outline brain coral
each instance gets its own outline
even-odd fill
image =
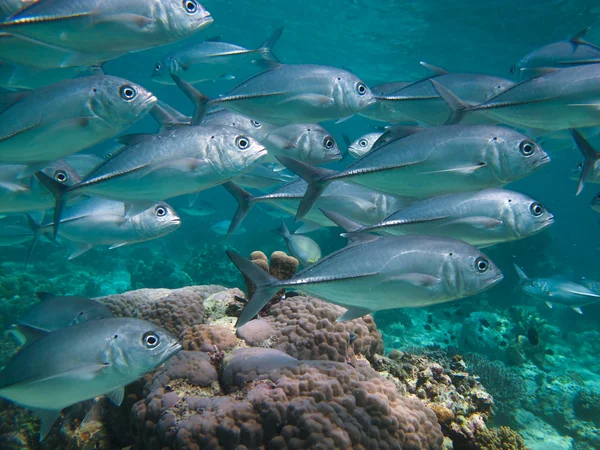
[[[182,351],[179,357],[171,361],[146,384],[144,394],[146,398],[135,405],[131,416],[137,448],[216,449],[373,449],[377,448],[418,450],[441,449],[443,438],[434,413],[417,400],[400,396],[393,383],[385,380],[363,361],[355,365],[325,361],[302,362],[278,350],[259,348],[243,348],[232,351],[225,359],[217,389],[217,375],[203,353]]]

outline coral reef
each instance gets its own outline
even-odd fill
[[[221,351],[230,351],[238,345],[238,341],[233,333],[229,330],[223,327],[214,325],[194,325],[185,329],[180,336],[180,342],[184,350],[208,352]]]
[[[516,433],[508,427],[502,426],[495,429],[485,429],[476,434],[476,439],[475,448],[482,450],[528,450],[521,436]]]
[[[299,262],[296,258],[289,256],[285,253],[280,251],[276,251],[272,253],[270,260],[267,257],[262,251],[255,251],[250,255],[250,259],[261,268],[276,278],[283,280],[292,278],[296,272],[299,266]],[[249,299],[255,291],[255,287],[251,281],[245,276],[243,276]],[[268,309],[281,298],[284,290],[282,290],[275,294],[269,303],[265,306],[264,310]]]

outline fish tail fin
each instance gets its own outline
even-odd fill
[[[194,114],[191,121],[191,125],[195,126],[200,124],[204,118],[208,109],[210,102],[210,98],[200,92],[187,82],[176,75],[172,74],[171,76],[176,85],[180,88],[185,95],[191,100],[195,107]]]
[[[580,176],[576,193],[576,195],[579,195],[583,188],[584,184],[587,180],[594,165],[600,158],[600,152],[596,151],[580,132],[575,129],[569,129],[574,139],[577,146],[583,155],[585,160]]]
[[[279,58],[273,53],[273,48],[279,40],[282,34],[284,27],[280,27],[273,31],[273,32],[269,38],[263,43],[259,49],[259,51],[263,58],[271,61],[280,62]]]
[[[29,264],[35,248],[40,238],[40,233],[41,225],[35,220],[31,214],[26,213],[26,219],[27,217],[28,224],[31,229],[33,233],[33,238],[30,246],[28,252],[25,264],[26,268]]]
[[[305,180],[308,185],[303,198],[300,203],[296,216],[296,221],[301,220],[310,210],[331,181],[333,181],[338,172],[324,168],[312,166],[292,158],[282,156],[278,156],[277,159],[290,170]]]
[[[447,125],[452,124],[458,124],[463,120],[467,113],[474,110],[474,107],[460,98],[444,86],[434,79],[430,80],[434,88],[450,109],[451,113],[445,124]]]
[[[529,278],[525,273],[518,265],[514,264],[513,264],[515,268],[521,282],[525,282],[525,281],[529,280]]]
[[[233,182],[230,181],[223,184],[223,187],[234,197],[238,204],[238,207],[232,219],[228,230],[227,237],[229,237],[239,226],[249,213],[254,204],[254,196]]]
[[[325,216],[339,227],[350,233],[357,232],[365,226],[357,222],[351,220],[339,214],[329,210],[321,209],[320,210]]]
[[[282,219],[281,218],[281,223],[279,227],[277,229],[271,230],[275,233],[281,236],[285,239],[291,238],[291,234],[284,220]]]
[[[281,288],[279,280],[268,273],[250,260],[245,258],[238,253],[231,250],[227,250],[227,254],[230,259],[242,274],[245,277],[255,285],[256,290],[244,308],[236,323],[236,327],[240,327],[252,319],[269,301],[276,292]]]
[[[69,189],[70,188],[58,182],[51,177],[40,171],[35,173],[36,178],[50,191],[55,198],[54,218],[54,230],[53,237],[56,239],[62,213],[66,200],[66,195]]]

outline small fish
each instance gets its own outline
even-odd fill
[[[155,239],[166,235],[176,230],[181,225],[181,220],[172,207],[162,201],[137,214],[127,216],[126,206],[123,202],[97,197],[91,197],[65,207],[62,212],[58,236],[66,239],[77,244],[77,249],[70,255],[69,260],[79,256],[95,246],[108,245],[112,249],[123,246]],[[51,233],[56,228],[53,219],[41,224],[40,233]]]
[[[515,264],[515,268],[520,278],[520,285],[523,292],[532,297],[544,301],[549,308],[553,308],[555,304],[563,305],[572,309],[579,314],[583,314],[581,307],[600,301],[600,294],[599,294],[580,284],[554,278],[529,278],[520,267]]]
[[[383,236],[363,235],[352,244],[319,260],[288,280],[278,280],[259,268],[252,262],[233,251],[227,251],[228,256],[236,266],[257,288],[239,317],[236,326],[242,326],[254,317],[268,302],[276,292],[283,288],[294,288],[349,309],[337,321],[353,320],[376,311],[405,307],[422,307],[454,300],[476,294],[497,284],[502,278],[502,274],[492,261],[477,249],[464,242],[445,238],[422,236]]]
[[[79,55],[100,54],[110,54],[112,58],[128,53],[162,45],[191,36],[214,21],[209,12],[196,0],[173,1],[169,0],[83,0],[75,2],[68,0],[39,1],[13,15],[0,24],[0,31],[41,42],[51,46],[72,51],[71,57],[62,63],[62,67],[79,63]]]
[[[526,335],[528,340],[532,346],[537,346],[539,343],[539,337],[538,333],[536,329],[532,327],[530,327],[527,331]]]
[[[210,230],[217,234],[221,236],[237,235],[241,235],[246,232],[245,228],[242,226],[237,227],[234,231],[228,233],[231,223],[229,220],[224,220],[217,223],[210,228]]]
[[[221,105],[257,120],[282,125],[321,122],[327,120],[345,119],[358,113],[375,101],[369,87],[353,74],[345,70],[326,66],[310,65],[284,65],[272,63],[270,70],[255,75],[231,90],[224,96],[210,101],[211,105]]]
[[[343,236],[351,236],[354,232],[362,233],[366,232],[397,235],[417,234],[442,236],[462,240],[480,248],[500,243],[526,238],[539,232],[554,223],[554,217],[541,203],[526,195],[512,191],[500,189],[488,189],[480,191],[442,195],[416,202],[373,225],[363,226],[331,212],[325,213],[329,218],[347,231]]]
[[[40,163],[52,161],[74,153],[115,136],[145,116],[156,102],[156,97],[139,85],[117,77],[101,75],[74,79],[65,81],[32,91],[13,93],[0,96],[0,161],[10,163]]]
[[[376,148],[340,172],[313,166],[285,157],[278,158],[286,167],[307,181],[308,187],[297,212],[297,221],[305,216],[328,184],[335,180],[353,181],[368,187],[393,194],[423,198],[444,194],[478,190],[499,186],[524,177],[548,163],[550,159],[541,147],[525,135],[509,128],[490,125],[456,125],[411,130],[407,137],[404,133],[404,127],[389,130],[379,139],[384,141],[389,133],[392,137],[381,145],[375,144]],[[402,133],[400,138],[394,138],[394,133]]]
[[[595,183],[600,183],[600,153],[596,151],[580,132],[574,129],[569,129],[577,146],[583,155],[585,159],[580,173],[576,195],[580,194],[584,187],[584,182]]]
[[[317,123],[312,124],[292,124],[278,128],[268,134],[262,142],[266,147],[270,157],[275,161],[274,156],[287,156],[304,162],[310,164],[318,165],[340,160],[342,159],[341,153],[336,141],[326,129]]]
[[[280,38],[283,28],[278,28],[261,46],[255,49],[249,49],[217,40],[208,40],[177,49],[164,56],[155,66],[151,77],[154,81],[165,84],[175,84],[170,75],[175,75],[192,84],[207,81],[235,78],[232,74],[241,67],[252,62],[255,58],[277,61],[279,60],[272,54],[272,49]]]
[[[306,236],[291,234],[286,225],[284,220],[282,218],[280,228],[273,230],[275,233],[283,237],[290,252],[303,266],[308,266],[319,260],[322,256],[320,247],[314,240]]]
[[[13,326],[15,334],[19,334],[29,343],[42,337],[49,332],[97,319],[112,317],[111,313],[106,306],[98,301],[78,296],[57,296],[42,292],[37,292],[36,296],[40,301],[25,312]]]
[[[148,321],[130,318],[107,318],[91,321],[54,331],[25,347],[11,358],[0,373],[0,396],[36,412],[41,419],[40,442],[46,437],[61,410],[74,404],[106,394],[116,405],[120,405],[124,397],[124,387],[160,365],[180,351],[181,347],[176,338],[167,331]]]
[[[189,216],[196,217],[204,217],[212,215],[216,213],[216,208],[211,204],[207,202],[201,201],[196,201],[191,207],[187,208],[179,208],[179,210],[183,212]]]
[[[376,132],[372,133],[368,133],[362,136],[353,142],[348,143],[348,153],[355,159],[359,159],[371,150],[376,141],[385,133],[383,132]]]
[[[600,62],[600,48],[584,40],[585,36],[591,27],[587,27],[569,39],[548,44],[534,50],[526,55],[516,64],[511,68],[510,73],[521,79],[533,77],[542,76],[548,72],[548,69],[569,67],[571,66],[588,64]]]

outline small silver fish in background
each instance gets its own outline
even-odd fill
[[[83,0],[75,2],[68,0],[36,2],[10,17],[0,24],[0,31],[18,36],[32,39],[61,49],[74,50],[73,56],[60,67],[79,65],[77,60],[78,54],[111,54],[113,58],[126,53],[162,45],[191,36],[214,21],[209,14],[197,0],[172,1],[168,0]]]
[[[9,331],[19,339],[22,346],[25,342],[30,343],[42,337],[49,332],[97,319],[112,317],[110,310],[100,302],[88,298],[77,296],[56,296],[52,294],[41,292],[36,292],[36,296],[40,301],[21,315],[17,321]]]
[[[375,143],[384,133],[383,131],[381,132],[367,133],[359,138],[352,142],[347,138],[348,152],[354,159],[358,159],[370,151]]]
[[[70,255],[69,260],[77,257],[95,246],[108,245],[112,249],[127,245],[155,239],[166,235],[176,230],[181,225],[181,220],[172,207],[162,201],[137,214],[127,217],[126,206],[123,202],[96,197],[91,197],[65,207],[62,212],[58,236],[66,239],[77,244],[77,250]],[[45,233],[51,233],[55,227],[54,221],[50,220],[41,225],[40,232]]]
[[[318,167],[310,166],[299,161],[284,157],[278,158],[286,167],[304,179],[309,185],[297,212],[297,220],[305,216],[328,184],[335,180],[352,181],[374,189],[394,194],[423,198],[444,194],[477,190],[503,185],[529,175],[551,160],[541,147],[525,135],[509,128],[490,125],[455,125],[420,129],[413,129],[406,135],[402,126],[390,130],[379,139],[386,141],[382,144],[376,143],[376,148],[340,172]],[[400,138],[394,138],[395,133],[400,133]]]
[[[600,183],[600,152],[597,152],[579,131],[574,129],[569,129],[578,148],[584,156],[585,160],[581,168],[576,195],[580,194],[584,187],[584,182],[595,183]]]
[[[539,232],[554,223],[554,216],[540,203],[527,195],[512,191],[499,189],[487,189],[482,191],[442,195],[419,201],[391,215],[375,225],[363,226],[331,212],[325,213],[329,218],[347,231],[343,236],[350,236],[354,233],[368,232],[382,234],[402,235],[415,234],[442,236],[462,240],[478,247],[484,247],[500,243],[526,238]]]
[[[245,228],[242,226],[237,227],[234,231],[228,232],[229,228],[230,230],[231,221],[227,220],[222,220],[224,221],[220,221],[211,227],[210,230],[216,234],[222,236],[237,235],[241,235],[246,232]]]
[[[561,68],[578,65],[582,65],[600,62],[600,48],[584,40],[585,36],[591,27],[587,27],[569,39],[548,44],[534,50],[526,55],[516,64],[511,68],[510,73],[520,79],[525,79],[544,75],[552,68]]]
[[[278,128],[268,134],[262,142],[265,146],[271,159],[276,162],[275,156],[288,156],[306,163],[318,165],[340,160],[342,159],[341,153],[336,141],[328,131],[319,124],[314,123],[312,124],[292,124]]]
[[[46,437],[61,410],[74,404],[106,394],[116,405],[120,405],[124,397],[124,387],[160,365],[180,351],[181,346],[171,333],[148,321],[130,318],[106,318],[91,321],[54,331],[25,347],[11,358],[0,372],[0,396],[36,412],[41,419],[40,442]]]
[[[216,213],[217,209],[211,204],[207,202],[203,201],[197,200],[190,207],[184,208],[178,208],[178,210],[184,213],[189,216],[194,217],[205,217],[210,216]]]
[[[211,100],[211,105],[221,105],[257,120],[281,125],[320,122],[327,120],[345,119],[358,113],[375,101],[369,87],[355,75],[345,70],[327,66],[309,65],[286,65],[271,63],[272,69],[255,75],[231,90],[224,96]]]
[[[592,199],[591,204],[591,206],[595,211],[600,212],[600,193],[599,193]]]
[[[0,97],[0,161],[15,163],[36,163],[52,161],[79,151],[115,136],[145,116],[156,102],[156,97],[142,87],[124,79],[105,75],[80,78],[65,81],[33,91],[6,94]]]
[[[501,281],[503,277],[500,271],[490,259],[474,247],[464,242],[445,238],[425,236],[375,236],[366,234],[358,237],[354,243],[317,261],[288,280],[278,280],[259,268],[252,262],[233,251],[227,251],[228,256],[236,266],[257,288],[239,317],[236,327],[242,326],[253,318],[268,302],[276,292],[283,288],[294,288],[349,309],[337,321],[351,320],[376,311],[406,307],[422,307],[455,300],[482,292]]]
[[[600,294],[599,294],[580,284],[555,278],[529,278],[520,267],[514,264],[516,270],[519,276],[521,290],[528,295],[534,298],[544,301],[549,308],[553,308],[556,304],[565,306],[580,314],[583,314],[581,307],[600,301]]]
[[[255,59],[278,60],[271,51],[281,36],[283,28],[278,28],[273,33],[261,46],[255,49],[250,49],[217,40],[208,40],[195,44],[187,45],[181,48],[174,50],[163,57],[155,66],[151,78],[158,83],[174,85],[171,75],[176,75],[191,84],[222,79],[232,79],[239,68],[250,63]]]
[[[322,255],[319,245],[312,239],[306,236],[294,234],[291,234],[284,221],[282,218],[280,227],[274,230],[275,233],[283,237],[290,252],[303,266],[308,266],[321,259]]]

